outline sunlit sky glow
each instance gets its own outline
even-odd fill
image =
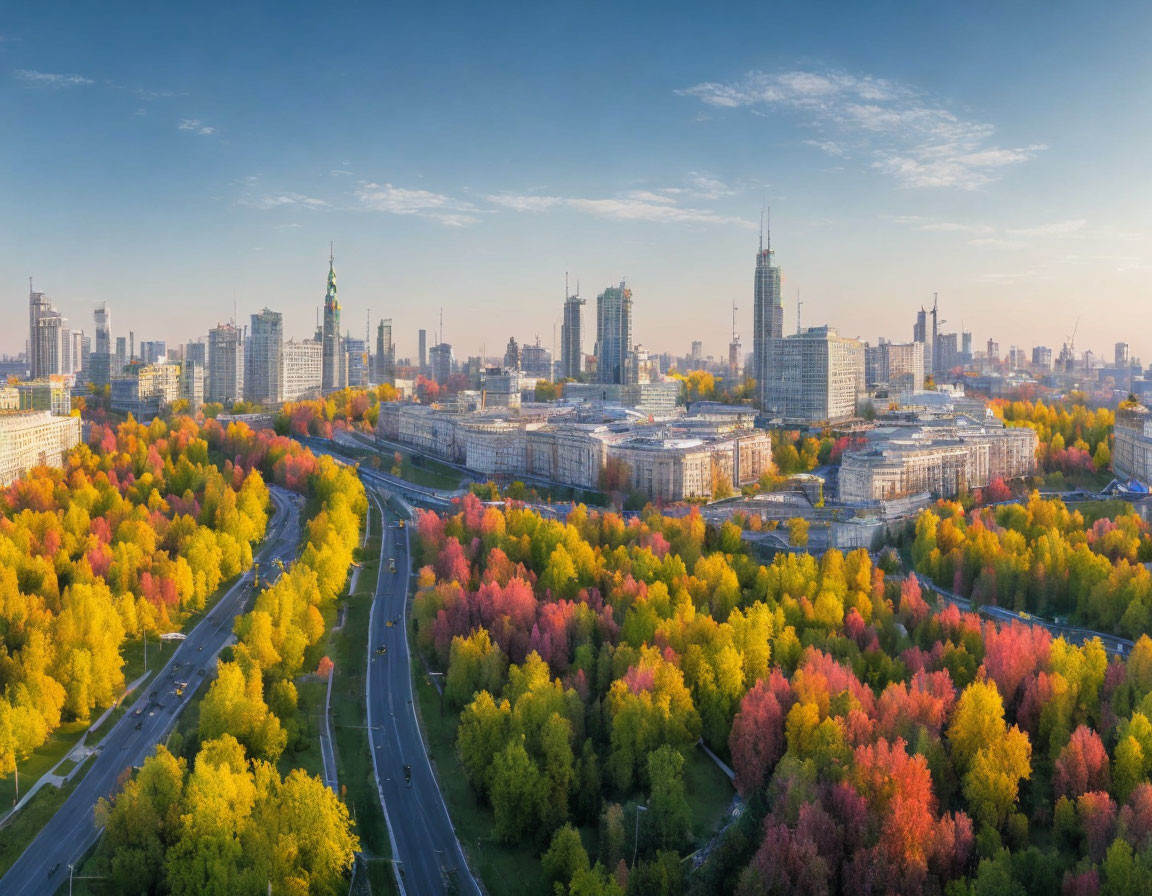
[[[6,310],[0,352],[24,349],[28,275],[79,328],[90,330],[93,303],[110,302],[114,334],[183,341],[232,316],[234,301],[242,318],[266,305],[283,312],[288,335],[310,335],[323,294],[329,241],[334,241],[345,326],[361,337],[367,315],[393,318],[399,356],[415,355],[417,327],[436,330],[439,307],[457,356],[500,353],[509,336],[551,345],[568,275],[594,307],[595,293],[626,276],[635,292],[636,339],[652,350],[685,352],[698,337],[709,355],[726,353],[733,301],[749,349],[753,266],[761,204],[771,204],[772,242],[783,270],[787,331],[795,326],[798,289],[804,325],[827,323],[862,339],[910,339],[914,311],[939,291],[945,330],[972,329],[976,343],[1059,346],[1081,315],[1076,344],[1109,356],[1118,339],[1152,362],[1152,179],[1148,174],[1151,6],[1139,3],[1095,4],[701,4],[692,10],[634,4],[378,4],[330,10],[326,4],[61,5],[22,3],[0,15],[0,273]]]

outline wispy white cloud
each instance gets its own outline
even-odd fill
[[[804,143],[834,157],[843,158],[847,156],[848,152],[844,146],[837,142],[832,140],[826,140],[806,139]]]
[[[631,221],[684,224],[736,224],[752,228],[755,223],[708,210],[681,205],[675,196],[663,191],[627,191],[615,197],[594,198],[502,193],[487,195],[485,199],[496,206],[518,212],[537,213],[554,209],[567,209],[602,218]]]
[[[15,77],[30,86],[57,88],[64,88],[91,85],[93,80],[79,75],[69,74],[47,73],[33,70],[19,69],[14,72]]]
[[[798,71],[774,73],[752,72],[734,82],[705,82],[676,92],[693,97],[714,108],[748,108],[761,113],[774,108],[800,115],[806,124],[827,133],[805,143],[837,156],[862,155],[871,159],[871,166],[910,188],[947,187],[972,191],[992,182],[1005,167],[1025,162],[1047,147],[1040,143],[1006,149],[992,143],[996,128],[987,123],[962,118],[908,86],[884,79],[843,73]]]
[[[399,215],[412,215],[436,220],[448,226],[464,226],[477,222],[477,209],[472,203],[446,195],[426,190],[397,187],[390,183],[381,184],[366,182],[359,185],[355,192],[355,196],[361,207],[370,210]]]
[[[1007,233],[1018,236],[1058,236],[1082,233],[1087,225],[1087,219],[1076,219],[1057,221],[1029,227],[1022,228],[1008,229]]]
[[[205,125],[198,119],[189,119],[185,118],[180,120],[178,124],[178,130],[190,132],[200,135],[213,135],[216,131],[215,127]]]
[[[325,200],[293,192],[280,192],[256,195],[247,195],[238,200],[239,205],[265,210],[288,208],[317,209],[331,208],[331,204]]]

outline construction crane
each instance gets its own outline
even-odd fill
[[[1075,337],[1077,333],[1080,320],[1080,316],[1078,316],[1076,320],[1072,334],[1067,337],[1067,343],[1069,351],[1074,358],[1075,341]]]

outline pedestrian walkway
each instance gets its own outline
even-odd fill
[[[44,785],[51,785],[59,789],[77,774],[85,762],[99,747],[92,748],[86,747],[85,743],[89,735],[100,728],[113,712],[126,701],[133,692],[152,674],[148,671],[127,686],[119,701],[111,705],[90,725],[70,751],[36,781],[4,816],[0,817],[0,827],[6,825],[36,794]],[[74,763],[73,767],[63,775],[55,773],[63,764],[70,761]]]

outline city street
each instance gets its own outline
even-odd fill
[[[100,834],[93,817],[98,798],[111,796],[119,776],[125,769],[140,766],[157,744],[163,741],[216,662],[217,655],[231,637],[234,617],[240,613],[253,590],[253,572],[243,574],[176,648],[162,669],[142,685],[134,703],[99,743],[94,761],[69,797],[0,881],[0,893],[13,896],[54,893],[69,882],[69,863],[78,863]],[[256,555],[262,570],[271,572],[277,559],[288,564],[295,556],[300,539],[300,498],[278,487],[270,488],[275,507],[265,540]],[[182,696],[175,694],[183,681]]]
[[[405,611],[410,573],[410,526],[398,529],[395,517],[371,491],[385,522],[381,546],[379,582],[371,613],[368,639],[369,669],[367,680],[368,727],[378,791],[386,816],[402,893],[425,895],[451,892],[479,896],[480,890],[465,861],[427,755],[415,713]],[[390,572],[389,559],[395,560],[395,573]],[[410,767],[410,784],[406,781],[405,766]],[[447,882],[454,877],[455,889],[450,891]]]

